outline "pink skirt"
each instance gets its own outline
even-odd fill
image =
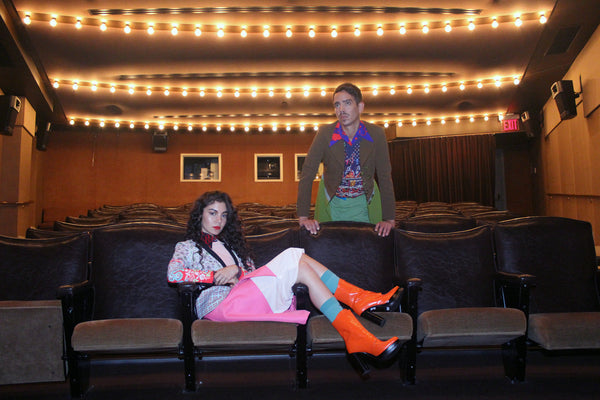
[[[306,324],[310,311],[295,309],[295,299],[291,287],[296,283],[299,261],[305,250],[298,248],[290,248],[283,251],[264,266],[247,275],[236,285],[232,289],[226,298],[211,312],[204,317],[209,320],[220,321],[275,321]]]

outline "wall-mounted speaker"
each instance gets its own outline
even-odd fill
[[[21,101],[19,97],[10,95],[6,95],[4,96],[0,96],[0,134],[5,135],[12,135],[17,116],[21,108]]]
[[[40,151],[45,151],[47,148],[48,140],[51,128],[51,123],[50,122],[46,123],[38,124],[35,136],[36,142],[36,149]]]
[[[156,152],[167,152],[168,137],[166,133],[153,133],[152,138],[153,151]]]
[[[576,104],[575,100],[578,94],[575,94],[573,87],[573,82],[570,80],[561,80],[552,84],[551,88],[552,96],[556,103],[560,116],[561,120],[565,120],[573,118],[577,115]]]

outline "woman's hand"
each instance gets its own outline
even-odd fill
[[[237,276],[240,268],[236,265],[230,265],[219,270],[214,273],[214,283],[217,285],[229,285],[227,284],[235,285],[238,281]]]

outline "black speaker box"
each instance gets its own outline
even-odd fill
[[[40,151],[44,151],[47,149],[48,139],[50,132],[51,127],[51,123],[46,123],[37,126],[36,135],[35,133],[36,143],[36,149]]]
[[[6,95],[4,96],[0,96],[0,134],[5,135],[12,135],[14,126],[15,124],[16,118],[21,108],[21,101],[19,97],[10,95]]]
[[[166,133],[154,133],[152,137],[152,141],[153,149],[154,152],[167,152],[168,137]]]
[[[577,115],[576,104],[575,100],[577,96],[574,92],[572,80],[561,80],[552,84],[551,88],[552,96],[556,103],[560,116],[561,120],[565,120],[573,118]]]

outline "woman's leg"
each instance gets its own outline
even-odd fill
[[[326,289],[340,301],[350,307],[359,315],[369,308],[379,305],[389,303],[392,309],[397,307],[401,299],[399,288],[395,287],[386,294],[377,293],[364,290],[343,280],[338,277],[321,263],[303,253],[299,261],[299,265],[298,282],[304,283],[312,290],[308,283],[301,280],[308,279],[316,280],[315,276],[324,284]],[[314,290],[319,290],[319,296],[327,296],[327,293],[321,292],[324,288],[320,287]],[[315,306],[319,307],[314,301]],[[322,298],[323,301],[328,298]]]
[[[371,334],[356,318],[350,310],[344,310],[329,289],[321,279],[322,274],[327,270],[322,264],[303,254],[299,261],[297,283],[302,283],[308,286],[310,299],[313,303],[329,320],[342,337],[346,345],[348,353],[352,355],[356,366],[364,376],[369,370],[361,357],[366,357],[378,363],[387,363],[395,358],[401,347],[398,338],[394,337],[386,341],[381,341]]]

